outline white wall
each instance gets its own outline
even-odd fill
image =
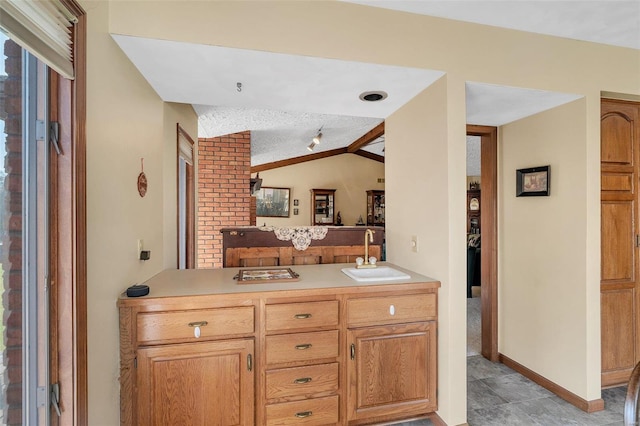
[[[342,224],[347,225],[355,225],[360,215],[366,222],[366,191],[374,189],[385,189],[384,183],[379,183],[377,178],[384,178],[384,163],[353,154],[340,155],[260,172],[260,176],[263,180],[262,187],[282,187],[291,188],[290,199],[291,214],[289,218],[257,217],[257,225],[264,224],[278,226],[307,226],[311,224],[311,202],[310,189],[314,188],[325,189],[336,189],[335,198],[335,213],[341,212]],[[297,216],[293,214],[293,199],[299,199],[299,212]]]
[[[565,388],[577,394],[584,394],[586,388],[587,352],[589,331],[585,319],[587,315],[586,214],[586,153],[584,148],[586,135],[585,100],[582,99],[505,126],[500,129],[500,177],[499,266],[499,351],[556,383],[561,382]],[[533,167],[550,165],[550,197],[516,197],[516,169]],[[599,398],[598,389],[589,389],[588,399]]]
[[[119,398],[118,319],[116,304],[117,296],[130,285],[141,282],[168,266],[165,262],[175,258],[175,199],[176,125],[178,121],[193,134],[197,134],[196,116],[190,106],[165,104],[150,87],[108,34],[108,2],[90,2],[82,5],[88,13],[87,55],[87,243],[88,353],[89,425],[118,425]],[[148,191],[142,199],[137,190],[137,178],[141,170],[141,158],[144,158],[144,169],[148,182]],[[145,248],[151,251],[151,260],[144,262],[137,259],[137,239],[143,239]]]
[[[464,167],[451,167],[452,164],[464,164],[466,147],[464,116],[460,109],[442,108],[449,102],[456,104],[464,100],[464,84],[443,77],[387,119],[385,126],[386,154],[386,216],[387,260],[439,280],[443,283],[438,296],[439,323],[438,362],[439,414],[451,424],[465,423],[466,413],[466,310],[459,307],[466,296],[464,257],[451,254],[464,252],[465,232],[466,171]],[[410,244],[412,236],[418,237],[418,251],[414,252]],[[450,139],[457,136],[457,144],[449,144]]]

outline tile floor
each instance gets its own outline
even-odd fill
[[[620,387],[603,390],[602,394],[605,404],[605,411],[588,414],[570,404],[501,363],[493,363],[478,355],[467,357],[467,419],[470,426],[562,426],[566,425],[587,426],[624,425],[623,414],[626,387]],[[421,420],[410,422],[399,423],[395,426],[430,426],[434,424],[428,420]]]

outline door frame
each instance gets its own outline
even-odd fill
[[[467,125],[467,135],[481,137],[481,190],[482,202],[481,225],[482,234],[481,277],[481,355],[495,363],[499,360],[498,345],[498,256],[497,201],[498,195],[497,188],[498,184],[497,175],[497,127],[474,125]]]

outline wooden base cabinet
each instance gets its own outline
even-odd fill
[[[266,369],[265,392],[265,410],[266,426],[284,425],[317,425],[338,424],[340,419],[339,400],[339,357],[340,353],[339,326],[339,300],[331,300],[288,303],[270,303],[265,306],[265,359]]]
[[[433,411],[437,408],[436,399],[436,374],[429,367],[435,365],[436,349],[435,322],[426,322],[395,326],[373,327],[353,330],[349,330],[348,339],[351,343],[350,359],[347,364],[349,385],[348,392],[348,419],[351,424],[359,424],[363,421],[394,419],[403,416],[418,415]]]
[[[347,413],[349,424],[367,424],[419,415],[437,410],[437,385],[436,294],[417,294],[413,295],[394,295],[366,298],[350,299],[347,303],[347,312],[349,356],[347,362]]]
[[[233,426],[340,425],[380,424],[428,415],[437,411],[436,378],[437,281],[334,287],[323,287],[302,289],[294,287],[276,290],[184,296],[175,289],[175,270],[167,285],[176,296],[161,288],[153,288],[160,297],[120,298],[120,417],[122,426],[175,425]],[[196,271],[201,282],[211,283],[210,277],[223,272]],[[189,281],[179,283],[187,293]],[[298,268],[301,278],[305,276],[303,268]]]
[[[252,370],[254,347],[253,339],[236,340],[183,344],[141,348],[137,354],[138,404],[138,425],[254,425],[254,378]]]

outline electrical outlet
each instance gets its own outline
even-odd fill
[[[418,237],[414,235],[414,236],[411,237],[411,247],[413,252],[418,252]]]
[[[136,259],[139,259],[140,257],[140,252],[143,251],[143,241],[142,239],[138,239],[137,242],[137,246]]]

